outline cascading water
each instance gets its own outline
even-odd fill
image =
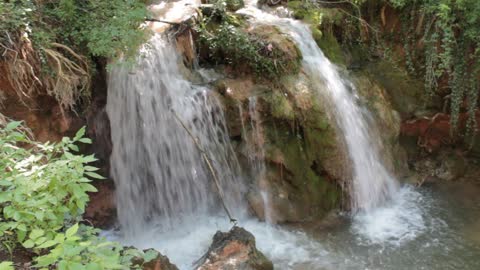
[[[114,70],[109,79],[109,86],[107,110],[111,121],[113,149],[111,161],[112,175],[116,182],[116,189],[119,221],[123,232],[132,237],[157,222],[163,229],[169,229],[183,222],[187,222],[202,216],[216,213],[219,209],[216,202],[217,197],[210,173],[204,164],[199,150],[174,114],[185,124],[211,159],[226,196],[227,205],[241,205],[242,183],[239,179],[238,165],[226,131],[224,115],[218,102],[205,87],[193,85],[182,77],[178,65],[180,58],[172,45],[160,36],[154,36],[145,50],[145,56],[140,60],[138,68],[134,72],[123,69]]]
[[[308,26],[298,21],[282,18],[268,14],[256,8],[254,2],[248,7],[240,12],[254,16],[256,22],[276,25],[294,40],[302,53],[304,71],[308,74],[313,86],[317,90],[319,95],[327,98],[331,103],[331,114],[336,121],[346,144],[349,156],[353,166],[353,179],[351,188],[352,204],[353,209],[369,211],[380,205],[399,189],[395,178],[391,176],[380,160],[378,143],[370,136],[372,126],[367,123],[365,116],[366,112],[358,103],[358,98],[353,85],[342,78],[334,65],[327,59],[314,40]]]
[[[307,26],[299,23],[292,23],[290,27],[290,33],[299,46],[303,56],[303,66],[309,75],[315,87],[323,96],[327,96],[332,103],[332,115],[334,115],[347,146],[348,151],[353,167],[353,178],[351,190],[352,202],[352,209],[369,211],[381,205],[395,193],[398,189],[397,181],[387,170],[380,159],[379,146],[371,134],[377,134],[371,130],[375,128],[369,125],[365,117],[366,111],[360,107],[356,91],[353,85],[342,79],[336,68],[324,55],[314,41]]]
[[[155,36],[136,70],[115,69],[110,75],[107,110],[111,121],[113,148],[111,163],[117,190],[117,202],[122,235],[114,233],[112,237],[126,244],[144,248],[154,247],[170,258],[182,270],[191,269],[192,265],[207,249],[215,230],[228,230],[230,225],[221,211],[214,185],[197,148],[175,117],[174,112],[185,123],[209,155],[222,183],[228,206],[238,213],[245,209],[241,199],[244,190],[234,152],[230,144],[221,107],[205,87],[194,85],[182,77],[178,64],[180,58],[171,44],[163,37]],[[276,269],[314,270],[325,269],[394,269],[417,268],[417,262],[428,264],[427,269],[439,269],[440,264],[425,259],[433,256],[448,257],[453,252],[456,256],[445,261],[453,270],[467,264],[472,269],[477,269],[473,254],[478,254],[478,247],[461,243],[463,239],[449,230],[447,225],[434,214],[446,216],[438,210],[427,218],[426,208],[419,208],[420,203],[430,207],[432,199],[409,188],[398,188],[395,180],[380,162],[378,148],[368,131],[370,127],[364,117],[366,113],[358,104],[354,88],[345,80],[317,47],[307,27],[299,22],[264,13],[251,4],[240,12],[254,16],[256,22],[276,25],[296,42],[304,57],[303,68],[320,94],[332,103],[332,111],[348,149],[353,165],[353,206],[361,211],[354,218],[352,226],[348,223],[318,237],[322,242],[315,241],[305,234],[259,222],[240,215],[240,224],[255,235],[258,247],[274,262]],[[262,134],[255,97],[249,101],[250,127],[254,137]],[[264,156],[255,149],[250,149],[251,162],[261,166],[253,168],[255,175],[265,173],[265,164],[256,163]],[[447,241],[452,249],[442,248]],[[268,199],[267,195],[265,202],[267,209]]]
[[[295,264],[324,266],[332,263],[333,258],[327,258],[328,252],[324,251],[320,244],[310,241],[305,235],[271,227],[267,224],[246,218],[243,213],[246,208],[242,202],[244,192],[237,161],[227,134],[222,110],[214,96],[204,87],[194,85],[183,78],[178,67],[179,57],[172,45],[161,36],[154,36],[134,72],[124,69],[114,69],[110,75],[107,109],[111,124],[113,148],[111,159],[111,171],[116,184],[117,206],[121,232],[104,232],[109,238],[142,248],[155,248],[167,256],[182,270],[191,269],[193,263],[201,257],[206,250],[216,230],[227,230],[231,226],[217,201],[214,185],[199,152],[188,133],[175,118],[174,113],[185,123],[211,158],[216,171],[219,175],[227,204],[241,220],[241,224],[256,236],[258,246],[282,269],[288,269]],[[252,99],[250,109],[254,118],[258,119],[254,101]]]
[[[259,187],[261,196],[263,201],[264,218],[266,222],[270,224],[274,223],[270,202],[270,193],[268,184],[266,178],[266,168],[265,159],[264,136],[260,116],[257,107],[257,96],[253,96],[248,98],[248,104],[249,128],[250,132],[247,132],[247,127],[244,122],[243,115],[243,110],[241,106],[239,106],[240,116],[241,114],[242,133],[246,146],[247,156],[251,172],[254,178],[258,180],[257,186]]]
[[[354,232],[370,240],[385,241],[404,239],[405,231],[411,231],[410,236],[415,235],[424,228],[424,222],[417,205],[413,204],[406,208],[409,192],[400,192],[399,184],[386,168],[380,158],[380,145],[373,135],[379,133],[375,131],[375,123],[368,122],[369,112],[361,107],[359,98],[353,85],[341,76],[336,66],[327,59],[314,40],[308,26],[299,21],[270,14],[261,10],[256,7],[256,0],[249,3],[247,7],[237,12],[251,16],[254,23],[268,24],[277,26],[284,33],[290,36],[297,45],[302,54],[302,66],[319,96],[324,98],[330,102],[329,108],[331,117],[336,121],[341,137],[345,143],[352,166],[352,180],[350,184],[351,206],[354,213],[359,212],[355,217],[356,222],[352,228]],[[380,239],[375,235],[381,235]],[[400,194],[404,194],[402,198]]]

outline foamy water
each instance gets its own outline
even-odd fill
[[[405,186],[400,189],[398,193],[393,196],[392,200],[382,206],[368,212],[364,211],[358,213],[353,217],[352,232],[357,235],[360,242],[366,245],[375,244],[379,244],[383,245],[387,244],[400,246],[401,244],[414,239],[426,229],[424,217],[428,208],[428,202],[425,201],[422,195],[411,186]]]
[[[239,224],[255,236],[257,248],[265,254],[274,263],[275,269],[308,269],[312,270],[333,269],[340,265],[345,269],[356,265],[348,259],[327,251],[320,243],[302,232],[275,226],[253,219],[241,220]],[[225,217],[211,217],[201,219],[195,219],[190,223],[180,224],[175,231],[163,231],[158,227],[153,226],[148,230],[140,234],[135,239],[123,238],[119,232],[105,232],[104,235],[111,240],[119,241],[125,245],[132,245],[140,249],[154,248],[166,256],[182,270],[192,269],[195,262],[204,255],[211,243],[213,236],[217,230],[228,231],[232,226]]]

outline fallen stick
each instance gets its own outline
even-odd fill
[[[221,188],[218,178],[212,165],[210,159],[204,150],[199,144],[197,139],[180,118],[176,113],[176,112],[172,110],[173,115],[176,119],[187,132],[192,139],[197,148],[201,153],[202,157],[207,165],[213,177],[215,185],[219,194],[219,195],[222,205],[230,220],[230,222],[236,225],[237,221],[235,218],[233,218],[225,203],[224,198],[223,190]]]

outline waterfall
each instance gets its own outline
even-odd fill
[[[353,85],[347,80],[341,77],[336,67],[327,59],[314,40],[308,26],[301,22],[294,20],[271,15],[256,8],[256,3],[250,3],[248,7],[238,12],[249,15],[255,18],[254,22],[274,25],[280,28],[284,33],[289,35],[297,45],[303,56],[302,66],[312,83],[313,88],[317,91],[319,95],[329,101],[330,114],[335,119],[343,140],[347,147],[347,151],[352,164],[352,179],[350,187],[351,205],[354,211],[359,210],[370,211],[381,205],[394,194],[398,187],[397,181],[388,171],[381,161],[379,142],[371,134],[375,126],[367,122],[368,112],[359,105],[359,98]]]
[[[359,105],[359,98],[353,84],[342,78],[334,65],[326,58],[313,39],[308,26],[296,22],[289,25],[288,29],[291,35],[297,43],[303,55],[303,66],[312,81],[315,88],[321,96],[327,97],[331,104],[331,109],[347,147],[353,170],[352,174],[353,180],[351,184],[351,205],[354,210],[371,210],[379,206],[392,196],[398,188],[397,181],[388,171],[380,159],[380,148],[379,144],[380,138],[375,138],[372,134],[379,134],[374,131],[375,126],[368,123],[367,118],[368,111]]]
[[[144,56],[139,59],[138,67],[133,71],[120,67],[113,70],[109,78],[107,110],[111,124],[113,148],[111,159],[111,171],[116,187],[116,196],[119,222],[123,233],[132,237],[154,224],[166,231],[182,223],[195,221],[198,217],[218,214],[222,209],[218,201],[218,196],[210,173],[205,165],[198,148],[174,114],[180,119],[192,133],[211,160],[225,194],[226,204],[233,210],[242,209],[241,199],[243,192],[242,181],[239,177],[239,167],[228,135],[223,112],[218,101],[207,88],[193,84],[182,77],[179,67],[180,58],[173,45],[160,35],[155,35],[144,49]]]
[[[263,203],[264,218],[267,223],[272,224],[276,222],[273,220],[272,209],[270,202],[270,195],[271,197],[270,189],[266,175],[265,152],[265,148],[264,146],[265,140],[260,115],[257,106],[257,96],[248,97],[248,105],[249,127],[250,132],[247,132],[247,127],[243,118],[243,110],[240,104],[239,107],[239,112],[241,117],[242,131],[242,136],[244,139],[246,146],[246,154],[252,175],[257,181],[257,186],[259,187],[260,193]]]

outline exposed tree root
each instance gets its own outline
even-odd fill
[[[90,77],[88,65],[85,59],[66,46],[58,43],[52,43],[52,47],[63,50],[69,53],[76,61],[71,60],[68,58],[58,50],[50,49],[43,49],[48,59],[49,66],[55,75],[47,77],[45,81],[47,93],[55,97],[60,104],[62,108],[68,108],[72,109],[77,100],[82,96],[86,95],[90,85]]]
[[[13,41],[8,33],[5,43],[0,43],[0,58],[4,63],[6,74],[6,78],[18,96],[20,101],[24,102],[24,99],[43,92],[56,98],[62,109],[73,109],[74,105],[81,97],[88,96],[90,85],[90,73],[88,64],[86,58],[79,55],[70,48],[64,45],[57,43],[52,43],[49,48],[43,48],[39,51],[35,51],[30,41],[27,37],[18,38]]]
[[[37,85],[41,85],[41,81],[37,75],[37,71],[39,68],[38,61],[34,51],[28,39],[23,39],[16,43],[13,41],[7,33],[7,44],[0,44],[0,45],[4,50],[2,56],[5,60],[6,77],[9,82],[15,91],[19,96],[21,100],[25,97],[29,97],[35,90]]]

